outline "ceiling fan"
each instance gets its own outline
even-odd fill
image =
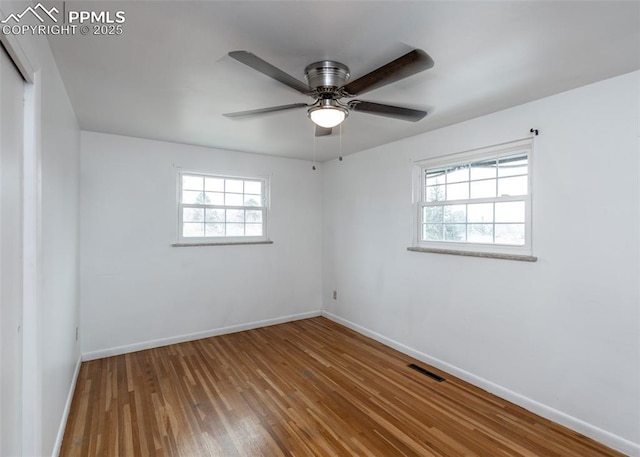
[[[405,78],[433,67],[434,61],[427,53],[419,49],[414,49],[406,54],[382,66],[359,78],[349,82],[350,72],[347,66],[338,62],[325,60],[309,64],[304,71],[307,85],[248,51],[231,51],[228,55],[234,59],[254,69],[303,94],[315,98],[312,104],[297,103],[223,114],[230,118],[239,118],[298,108],[308,108],[307,113],[310,119],[316,124],[315,136],[331,135],[333,127],[339,125],[348,115],[351,110],[408,121],[417,122],[427,115],[426,111],[359,100],[342,101],[343,98],[351,98]]]

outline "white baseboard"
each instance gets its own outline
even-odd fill
[[[76,386],[79,375],[82,359],[81,355],[77,361],[73,375],[66,402],[56,439],[53,449],[52,457],[58,457],[59,455],[65,431]]]
[[[455,366],[416,350],[405,345],[329,312],[322,310],[322,316],[382,343],[401,352],[453,375],[487,391],[499,397],[509,401],[539,415],[562,425],[632,457],[640,457],[640,444],[628,440],[548,406],[510,390]]]
[[[321,315],[321,311],[313,311],[259,321],[213,329],[205,331],[154,340],[84,353],[82,355],[82,360],[87,361],[129,353],[154,348],[216,336],[284,323],[313,317],[317,317]]]

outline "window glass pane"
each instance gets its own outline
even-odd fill
[[[493,203],[483,203],[481,204],[469,204],[467,207],[467,221],[470,223],[474,222],[477,223],[493,223]]]
[[[469,224],[467,227],[468,232],[467,237],[467,241],[473,243],[493,243],[493,224]]]
[[[444,224],[444,237],[445,241],[466,241],[466,224]]]
[[[443,201],[445,198],[445,187],[440,185],[436,186],[430,186],[426,187],[425,192],[426,200],[427,202],[434,201]]]
[[[473,180],[483,179],[496,177],[496,160],[489,160],[485,161],[475,162],[471,164],[470,175],[470,179]]]
[[[244,192],[243,187],[243,181],[241,180],[226,179],[225,182],[225,192],[238,193],[242,193]]]
[[[204,209],[198,208],[183,208],[183,222],[200,222],[204,221]]]
[[[452,200],[469,199],[469,183],[467,182],[456,184],[446,184],[446,200]]]
[[[495,244],[520,245],[524,245],[525,241],[525,224],[495,224]]]
[[[183,237],[200,237],[204,236],[204,223],[183,223]]]
[[[526,175],[528,172],[528,160],[527,156],[518,155],[520,156],[517,156],[500,158],[498,168],[498,176],[501,177],[519,175]]]
[[[225,224],[223,223],[206,223],[205,228],[206,236],[212,237],[216,237],[225,236]]]
[[[200,191],[204,189],[203,184],[203,177],[193,176],[187,175],[183,175],[182,180],[182,189],[185,190],[200,190]]]
[[[262,206],[262,197],[259,195],[244,194],[244,206]]]
[[[436,241],[484,244],[482,245],[501,244],[515,246],[524,246],[525,227],[529,222],[530,212],[526,211],[529,191],[529,147],[523,142],[515,149],[511,146],[494,146],[483,152],[478,151],[475,159],[465,159],[466,153],[459,154],[459,162],[444,166],[436,164],[434,168],[422,168],[422,180],[418,189],[422,192],[419,213],[413,213],[419,217],[420,240],[425,242]]]
[[[180,212],[182,223],[181,232],[183,237],[264,237],[265,226],[267,215],[265,204],[265,195],[268,190],[264,181],[260,179],[229,178],[194,174],[180,174],[181,188]]]
[[[423,222],[432,223],[443,223],[443,206],[430,206],[423,208]]]
[[[246,210],[245,213],[245,221],[248,222],[262,222],[262,211],[260,210]]]
[[[448,205],[443,207],[444,209],[444,222],[447,223],[455,222],[464,223],[466,222],[466,205]]]
[[[245,232],[246,236],[262,236],[262,224],[246,224],[245,227]]]
[[[522,176],[518,177],[504,178],[498,180],[498,196],[510,196],[525,195],[528,193],[527,182],[527,176]]]
[[[193,203],[198,204],[210,204],[210,202],[209,198],[205,192],[198,192]]]
[[[469,165],[462,165],[460,166],[454,167],[447,170],[447,183],[460,182],[469,180]]]
[[[200,191],[183,191],[182,194],[182,203],[187,204],[195,204],[199,203],[202,199],[201,195],[204,194]]]
[[[423,234],[422,236],[423,240],[432,241],[439,241],[443,240],[443,224],[423,224]]]
[[[203,203],[212,205],[223,206],[224,204],[224,193],[218,192],[206,192],[206,201]]]
[[[243,206],[244,201],[243,196],[242,194],[232,194],[226,193],[225,196],[225,205],[228,206]]]
[[[226,236],[244,236],[244,224],[242,223],[227,223],[226,226]]]
[[[226,222],[244,222],[244,210],[226,210]]]
[[[425,185],[428,186],[444,184],[445,182],[445,170],[441,169],[439,170],[425,170]]]
[[[206,222],[225,222],[225,210],[223,209],[206,209],[205,212]]]
[[[514,222],[521,223],[525,223],[525,202],[504,202],[495,204],[495,221],[501,223],[510,223]]]
[[[254,194],[261,195],[262,193],[262,183],[259,181],[245,181],[244,184],[244,193],[249,194]]]
[[[207,191],[224,192],[224,179],[220,178],[207,178],[209,177],[205,178],[205,190]]]
[[[491,198],[496,197],[496,179],[490,179],[488,180],[478,181],[474,181],[470,183],[471,189],[471,198]]]

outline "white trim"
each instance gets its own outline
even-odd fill
[[[347,327],[414,358],[424,362],[483,389],[488,392],[522,407],[534,413],[571,429],[630,456],[640,457],[640,443],[636,443],[602,429],[570,415],[510,390],[474,374],[431,356],[403,344],[327,311],[323,310],[322,316]]]
[[[153,340],[110,348],[84,353],[82,356],[83,361],[94,360],[144,350],[185,342],[227,334],[263,327],[285,323],[320,316],[322,311],[314,311],[290,315],[269,319],[224,327],[198,332]]]
[[[34,75],[35,71],[33,65],[27,56],[18,39],[15,35],[0,33],[0,43],[3,45],[11,59],[15,64],[24,80],[29,83],[34,83]],[[0,5],[0,20],[4,20],[7,16],[2,10]]]
[[[25,114],[24,131],[23,181],[23,349],[22,448],[24,455],[37,455],[41,452],[42,438],[42,384],[43,380],[42,361],[42,320],[40,314],[42,289],[41,216],[41,108],[41,71],[34,73],[34,84],[25,84],[24,103]]]
[[[52,457],[58,457],[60,452],[61,447],[73,399],[77,382],[79,375],[82,361],[82,357],[79,356],[76,364],[64,409],[52,453]]]

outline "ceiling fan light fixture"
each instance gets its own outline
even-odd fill
[[[308,110],[308,116],[318,126],[326,128],[332,128],[342,123],[348,115],[348,111],[345,107],[338,106],[334,100],[323,100],[319,106],[314,106]]]

